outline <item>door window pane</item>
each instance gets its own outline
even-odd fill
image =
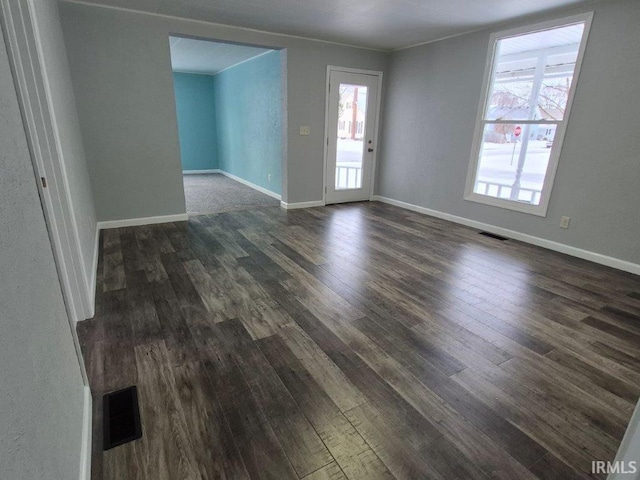
[[[339,91],[336,172],[335,173],[335,190],[362,189],[362,171],[366,126],[367,86],[346,84],[340,83]]]

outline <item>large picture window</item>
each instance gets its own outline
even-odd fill
[[[513,30],[492,35],[483,97],[479,112],[465,199],[539,215],[545,215],[582,59],[591,18],[589,14],[526,28]]]

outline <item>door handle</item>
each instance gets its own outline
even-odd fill
[[[374,151],[373,148],[368,148],[368,152],[373,152]]]

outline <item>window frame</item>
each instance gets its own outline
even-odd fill
[[[575,94],[578,84],[593,17],[593,11],[581,14],[565,17],[531,25],[526,25],[498,32],[492,33],[489,38],[489,44],[482,87],[480,103],[477,114],[470,160],[466,182],[464,200],[487,205],[539,216],[546,217],[552,190]],[[563,120],[550,122],[557,127],[551,151],[539,204],[537,205],[475,193],[474,189],[482,145],[483,132],[486,124],[495,123],[490,120],[485,120],[485,113],[489,100],[491,84],[497,64],[496,57],[497,41],[504,39],[570,25],[584,22],[584,30],[576,61],[576,65],[573,76],[573,83],[568,98]],[[518,121],[520,125],[530,124],[546,124],[541,120]]]

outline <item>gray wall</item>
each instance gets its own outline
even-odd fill
[[[591,8],[595,14],[547,216],[543,218],[462,200],[471,152],[474,127],[480,98],[490,31],[500,31],[502,27],[462,36],[394,53],[388,66],[386,105],[383,127],[382,157],[379,164],[376,194],[524,233],[640,264],[640,214],[640,140],[637,117],[640,109],[640,4],[637,0],[599,2]],[[571,226],[567,231],[558,227],[562,215],[571,216]],[[555,18],[588,10],[583,9],[567,11]]]
[[[89,291],[89,295],[93,295],[91,288],[94,271],[94,256],[96,232],[96,214],[83,143],[79,124],[67,57],[57,4],[55,0],[39,0],[33,2],[35,17],[34,28],[38,30],[43,46],[43,72],[47,77],[52,95],[50,99],[53,117],[59,132],[59,148],[66,175],[66,184],[71,200],[72,214],[77,227],[77,236],[81,251],[81,259],[86,275],[85,282]]]
[[[621,473],[610,474],[607,480],[640,480],[640,400],[636,405],[634,412],[631,418],[615,459],[616,462],[623,462],[624,470],[630,473]],[[631,473],[633,464],[630,462],[635,462],[635,472]]]
[[[4,42],[0,34],[0,163],[0,304],[0,406],[0,478],[15,480],[49,479],[54,480],[79,478],[83,412],[83,384],[67,318],[38,194]]]
[[[384,53],[204,23],[78,4],[62,3],[60,9],[79,115],[99,221],[183,213],[185,209],[180,163],[168,35],[175,34],[246,43],[262,46],[287,49],[288,159],[284,170],[283,200],[287,202],[313,201],[322,199],[324,115],[326,68],[328,64],[385,71],[388,55]],[[298,136],[299,125],[311,126],[311,136]]]

